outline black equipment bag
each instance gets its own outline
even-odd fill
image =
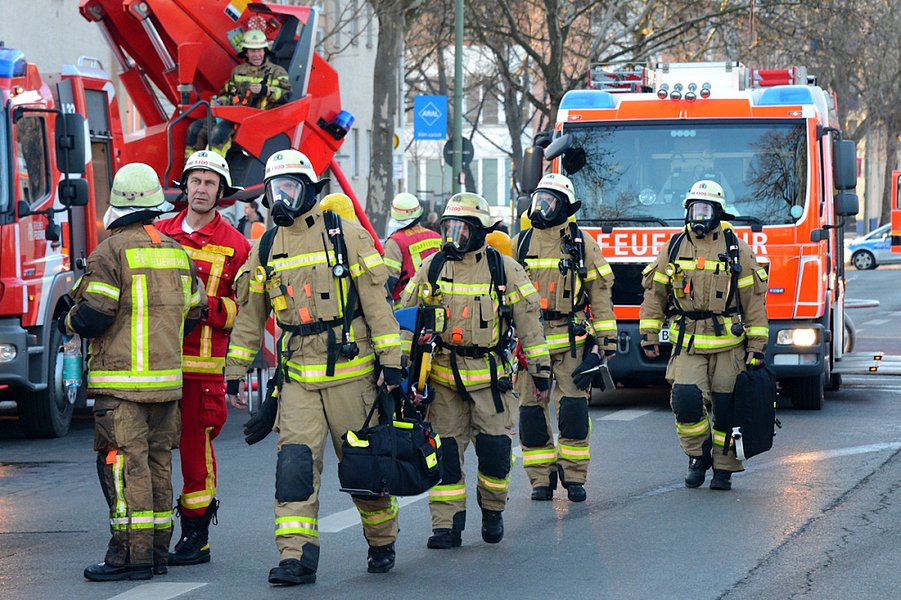
[[[424,421],[412,405],[401,415],[404,401],[399,388],[390,393],[382,388],[361,429],[347,432],[342,438],[342,458],[339,464],[339,480],[342,491],[365,496],[414,496],[425,492],[440,482],[442,474],[440,438],[433,431],[430,422]],[[375,411],[379,411],[378,424],[370,426]]]
[[[775,408],[777,395],[775,376],[768,366],[756,369],[748,369],[737,376],[734,392],[734,417],[731,435],[735,445],[736,459],[745,460],[772,449],[776,426],[781,426],[775,416]]]

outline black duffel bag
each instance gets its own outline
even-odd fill
[[[777,396],[775,374],[767,367],[753,369],[747,369],[737,376],[734,391],[734,416],[731,437],[735,445],[736,458],[742,461],[772,449],[775,427],[781,425],[775,415],[775,408]]]
[[[371,495],[414,496],[425,492],[440,482],[442,473],[440,439],[432,429],[431,424],[423,419],[412,405],[405,406],[399,388],[391,392],[381,389],[361,429],[348,432],[342,436],[342,458],[339,463],[339,479],[342,491],[358,495]],[[379,414],[377,426],[369,426],[377,410]]]

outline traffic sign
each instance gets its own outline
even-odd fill
[[[471,163],[474,156],[474,148],[470,140],[466,138],[462,138],[462,159],[461,163],[464,167]],[[443,156],[446,162],[449,166],[453,166],[453,139],[448,139],[443,149]]]
[[[414,139],[433,140],[445,139],[447,135],[447,95],[425,96],[414,96]]]

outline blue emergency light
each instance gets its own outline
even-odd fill
[[[562,110],[567,109],[609,109],[616,108],[616,102],[613,96],[610,92],[597,90],[571,90],[565,94],[561,101],[559,108]]]
[[[342,109],[333,120],[332,124],[346,133],[349,131],[356,118],[348,111]]]
[[[20,50],[12,48],[0,47],[0,78],[11,78],[24,76],[26,72],[26,61],[24,53]]]
[[[814,101],[811,91],[807,86],[797,85],[781,85],[765,89],[757,104],[761,106],[802,105],[813,105]]]

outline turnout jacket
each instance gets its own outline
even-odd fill
[[[180,399],[182,387],[182,343],[185,319],[199,319],[206,302],[204,290],[196,275],[196,268],[183,248],[170,238],[160,235],[153,226],[136,223],[111,230],[109,237],[98,245],[88,258],[85,273],[76,283],[71,294],[76,303],[65,319],[70,331],[80,311],[84,311],[83,318],[94,313],[113,318],[111,325],[90,341],[87,379],[89,391],[135,402],[166,402]]]
[[[377,356],[381,367],[400,368],[401,345],[399,327],[386,297],[386,269],[369,233],[355,222],[342,221],[350,275],[339,279],[331,272],[336,260],[334,245],[327,237],[323,213],[317,204],[308,212],[298,217],[290,227],[278,227],[268,258],[271,276],[263,283],[256,276],[261,265],[258,239],[252,246],[249,259],[238,273],[236,298],[239,310],[231,335],[226,362],[226,380],[242,379],[260,347],[265,324],[272,311],[282,331],[279,344],[286,366],[286,376],[311,391],[373,375]],[[340,345],[342,341],[342,320],[351,295],[356,296],[349,338],[358,345],[359,353],[353,360],[337,354],[334,376],[326,375],[330,335]],[[349,295],[350,284],[357,289]]]
[[[579,308],[580,292],[583,286],[590,310],[590,320],[584,306],[575,312],[574,317],[577,321],[590,322],[601,350],[616,352],[617,328],[611,298],[614,276],[610,266],[603,257],[596,240],[583,233],[584,261],[587,272],[584,281],[567,269],[565,275],[560,269],[561,260],[570,260],[572,255],[563,248],[563,238],[569,231],[569,222],[557,228],[540,230],[533,228],[524,264],[525,270],[537,291],[549,349],[552,355],[569,350],[569,319],[574,292],[576,296],[576,307]],[[524,233],[518,233],[513,240],[514,253],[519,256],[517,249]]]
[[[440,234],[417,224],[394,232],[385,243],[383,260],[388,270],[389,284],[395,282],[390,291],[393,301],[398,302],[407,283],[422,264],[423,260],[440,249],[441,243]]]
[[[671,262],[669,243],[665,244],[655,261],[643,270],[644,299],[640,309],[641,346],[659,344],[659,332],[668,319],[670,341],[675,345],[679,343],[681,330],[681,350],[693,354],[714,353],[746,343],[746,351],[764,352],[769,334],[765,302],[767,287],[767,273],[758,263],[750,247],[736,235],[741,271],[734,276],[728,261],[724,230],[732,228],[726,222],[703,238],[698,238],[687,227],[668,275],[666,266]],[[739,336],[729,330],[737,320],[738,298],[740,298],[744,330]]]
[[[186,208],[173,218],[160,221],[156,224],[159,230],[181,244],[196,265],[199,278],[203,281],[209,302],[208,314],[184,339],[182,366],[185,378],[222,382],[229,335],[237,313],[237,305],[234,299],[234,285],[239,268],[246,262],[251,245],[243,235],[217,213],[212,221],[199,230],[189,234],[181,228],[188,210]]]
[[[230,77],[219,94],[221,103],[229,105],[243,105],[263,109],[282,104],[290,99],[292,88],[287,72],[280,66],[267,59],[259,66],[254,66],[249,63],[241,63],[234,68]],[[260,83],[262,88],[259,94],[253,94],[250,90],[250,85]]]
[[[467,391],[474,391],[489,387],[494,379],[510,375],[509,371],[491,373],[491,363],[494,362],[498,370],[510,368],[502,349],[497,349],[502,331],[497,294],[492,284],[485,244],[479,250],[467,252],[461,261],[447,260],[437,279],[447,313],[446,326],[432,360],[430,380],[450,388],[456,388],[450,347],[465,348],[470,347],[491,348],[492,359],[488,355],[476,356],[457,355],[457,364],[460,378]],[[523,269],[514,259],[497,253],[503,261],[506,278],[505,304],[511,308],[513,323],[527,359],[529,371],[533,377],[546,378],[550,376],[550,360],[543,328],[540,322],[538,298],[533,286]],[[401,303],[406,307],[418,305],[428,278],[429,267],[435,256],[428,257],[407,285],[403,293]]]

